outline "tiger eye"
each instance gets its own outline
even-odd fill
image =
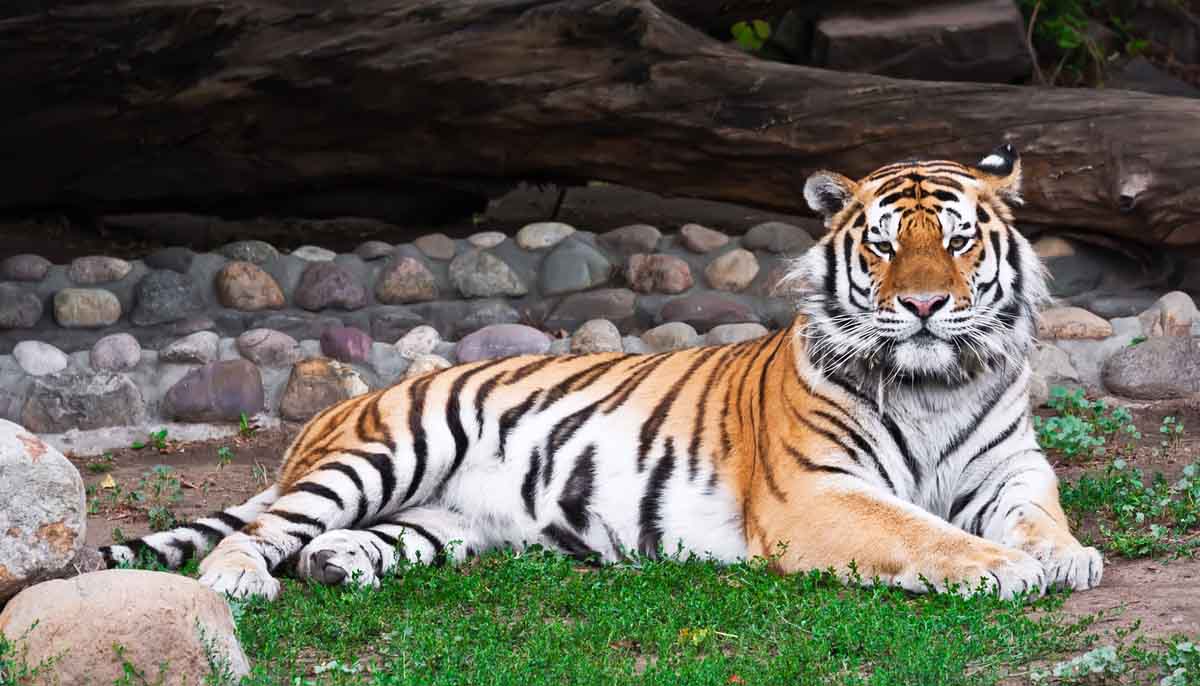
[[[955,236],[950,239],[948,245],[951,250],[959,250],[966,246],[968,239],[962,236]]]

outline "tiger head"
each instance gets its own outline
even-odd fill
[[[906,162],[885,166],[857,181],[829,171],[818,171],[807,180],[804,191],[807,204],[825,218],[828,235],[792,265],[787,280],[800,284],[800,305],[809,358],[818,369],[856,375],[875,374],[880,381],[960,383],[993,368],[1020,369],[1033,342],[1039,305],[1048,299],[1044,272],[1028,241],[1014,229],[1010,205],[1020,204],[1021,165],[1014,147],[1004,144],[973,167],[942,160]]]

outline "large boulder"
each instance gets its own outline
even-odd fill
[[[487,359],[532,354],[545,354],[549,349],[551,338],[546,334],[531,327],[519,324],[498,324],[483,328],[464,337],[457,345],[456,356],[459,361],[464,363]]]
[[[53,374],[35,379],[22,412],[22,423],[32,431],[43,433],[60,433],[74,429],[87,430],[113,426],[124,426],[138,423],[143,419],[144,407],[142,394],[136,384],[126,375],[100,371],[93,374],[75,373]]]
[[[71,573],[72,566],[83,545],[86,532],[86,512],[84,484],[76,468],[59,452],[17,424],[0,419],[0,504],[0,589],[0,605],[25,587],[42,580]]]
[[[1126,347],[1107,361],[1103,369],[1103,383],[1108,390],[1120,396],[1151,400],[1187,397],[1200,392],[1200,340],[1187,336],[1175,337],[1158,337],[1150,338],[1136,345]]]
[[[191,371],[167,392],[164,399],[164,413],[173,419],[189,422],[227,422],[238,421],[242,413],[251,416],[262,411],[265,405],[265,394],[261,373],[253,363],[241,359],[213,362]]]
[[[369,387],[353,367],[325,358],[314,358],[301,361],[294,365],[280,402],[280,414],[285,420],[304,421],[333,404],[368,392]]]
[[[127,683],[126,663],[143,675],[136,683],[167,684],[235,683],[249,672],[249,662],[237,639],[233,616],[224,598],[193,579],[178,575],[138,570],[107,570],[84,574],[69,580],[49,581],[25,590],[12,600],[0,615],[0,629],[28,665],[49,664],[44,683],[68,685]]]

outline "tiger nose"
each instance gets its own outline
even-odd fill
[[[919,294],[913,295],[900,296],[899,300],[904,307],[912,312],[922,319],[928,318],[945,303],[949,300],[949,294]]]

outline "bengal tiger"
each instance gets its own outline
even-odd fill
[[[780,573],[832,569],[848,579],[893,585],[912,591],[986,588],[1006,598],[1053,588],[1092,589],[1102,578],[1102,557],[1075,539],[1058,501],[1056,477],[1034,438],[1028,394],[1038,306],[1048,299],[1043,270],[1029,243],[1014,229],[1010,206],[1019,202],[1020,160],[1006,144],[972,167],[944,160],[892,163],[855,182],[837,173],[818,171],[804,185],[805,200],[825,218],[828,234],[791,264],[786,280],[795,285],[799,310],[792,326],[761,338],[733,344],[642,355],[611,353],[490,359],[433,372],[333,405],[310,420],[289,446],[274,485],[241,505],[173,530],[103,549],[110,565],[129,561],[144,551],[171,568],[213,547],[200,566],[200,581],[220,593],[275,598],[281,587],[271,573],[288,561],[298,576],[326,584],[376,584],[402,561],[441,565],[501,546],[539,544],[585,561],[615,562],[632,555],[694,554],[727,563],[762,556]]]

